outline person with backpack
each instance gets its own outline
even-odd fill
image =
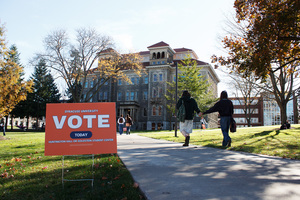
[[[123,117],[123,115],[121,114],[117,122],[119,126],[119,132],[121,136],[123,133],[123,131],[125,120]]]
[[[130,130],[132,123],[133,125],[132,121],[133,123],[132,119],[128,113],[125,119],[126,121],[126,125],[125,123],[126,127],[126,134],[129,135],[130,135]]]
[[[222,91],[220,96],[220,100],[212,107],[203,113],[203,115],[206,114],[208,114],[214,112],[219,112],[220,118],[220,122],[221,130],[223,135],[223,139],[222,146],[225,147],[230,147],[231,145],[231,139],[229,135],[229,130],[232,117],[234,110],[232,101],[228,99],[228,95],[226,91]],[[202,117],[202,113],[200,114]]]
[[[179,122],[180,131],[185,138],[185,143],[182,145],[185,146],[189,146],[190,134],[192,133],[193,125],[193,120],[195,112],[195,110],[198,115],[200,112],[200,108],[199,110],[196,100],[191,97],[190,93],[187,90],[183,91],[182,96],[178,101],[176,106],[179,111],[177,114],[178,119],[179,117],[180,124]],[[184,116],[182,116],[182,109],[184,109]],[[182,108],[181,105],[184,105]]]

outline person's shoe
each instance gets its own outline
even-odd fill
[[[183,146],[189,146],[190,135],[189,137],[188,135],[185,139],[185,144],[184,142]]]
[[[226,146],[227,147],[231,147],[231,140],[229,140]]]

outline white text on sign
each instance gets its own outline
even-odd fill
[[[97,125],[98,123],[98,128],[108,128],[110,127],[109,120],[109,115],[83,115],[82,117],[78,115],[73,115],[69,117],[67,121],[67,126],[68,124],[69,128],[76,129],[81,127],[83,122],[83,120],[87,120],[87,128],[93,128],[93,123],[95,120],[93,119],[96,119]],[[53,118],[55,125],[56,129],[62,129],[64,126],[67,116],[63,115],[59,121],[58,116],[53,116]]]

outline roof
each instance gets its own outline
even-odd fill
[[[176,53],[190,51],[194,51],[192,49],[182,48],[177,48],[173,50],[176,52]]]
[[[161,47],[169,46],[170,45],[166,43],[162,41],[161,42],[154,44],[146,48],[150,48]]]
[[[198,65],[210,65],[208,63],[195,59],[191,59],[193,62],[195,60],[196,61]],[[182,61],[183,60],[174,60],[175,63],[178,62],[176,63],[183,64]]]

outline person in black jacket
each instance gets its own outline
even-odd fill
[[[192,134],[193,122],[194,114],[195,110],[198,114],[200,113],[200,109],[199,109],[196,101],[192,98],[191,97],[189,92],[184,90],[182,96],[178,101],[176,106],[178,110],[181,105],[183,101],[186,113],[185,116],[185,121],[179,123],[180,131],[183,135],[185,138],[185,143],[182,145],[185,146],[189,146],[190,134],[191,132]]]
[[[222,146],[226,147],[230,147],[231,145],[231,139],[229,135],[229,131],[231,119],[234,111],[233,110],[233,105],[232,101],[228,99],[228,95],[226,91],[222,91],[220,96],[220,100],[212,107],[208,110],[203,113],[204,114],[202,115],[207,114],[214,112],[219,112],[220,118],[220,123],[221,129],[223,136],[223,141]]]

